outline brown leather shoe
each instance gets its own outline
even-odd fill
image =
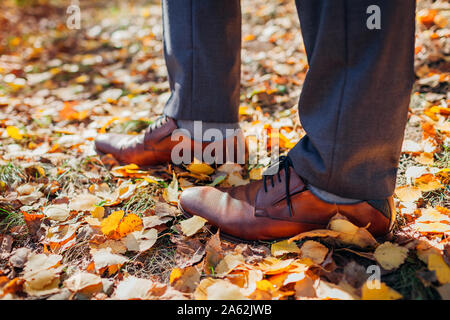
[[[198,215],[208,220],[211,225],[220,228],[221,234],[233,240],[275,240],[288,238],[303,232],[326,228],[331,218],[338,212],[346,217],[354,224],[360,227],[367,227],[374,237],[379,237],[388,234],[392,228],[395,217],[395,211],[392,197],[385,200],[364,201],[354,204],[342,205],[323,201],[314,195],[306,186],[302,179],[296,174],[291,165],[290,158],[284,156],[279,163],[278,172],[270,176],[266,175],[264,180],[256,181],[243,186],[221,189],[210,187],[194,187],[184,190],[180,198],[180,207],[186,216]]]
[[[224,140],[212,142],[198,142],[181,133],[173,137],[172,135],[178,127],[175,120],[171,118],[163,116],[150,126],[142,133],[138,135],[117,134],[111,133],[103,134],[97,137],[95,141],[95,147],[98,153],[111,154],[119,161],[123,163],[132,163],[145,166],[164,164],[169,162],[173,162],[171,157],[173,148],[177,147],[181,152],[177,153],[185,164],[193,161],[194,156],[199,160],[199,156],[195,152],[202,152],[208,147],[213,157],[215,163],[221,164],[226,162],[226,160],[243,164],[247,158],[247,150],[242,136],[234,135]],[[183,155],[183,150],[191,150],[190,154],[185,157]],[[226,152],[232,148],[235,151],[231,154]],[[222,152],[215,152],[215,150],[222,150]],[[243,150],[243,154],[239,151]]]

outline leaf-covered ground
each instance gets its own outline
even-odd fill
[[[101,132],[124,132],[135,134],[152,122],[161,112],[169,93],[162,48],[161,8],[157,1],[81,1],[82,25],[80,30],[67,30],[65,7],[40,1],[38,7],[18,6],[13,0],[0,3],[0,252],[0,298],[7,299],[337,299],[450,299],[450,197],[449,103],[450,57],[449,3],[445,1],[420,1],[417,6],[416,75],[396,189],[397,223],[394,236],[390,241],[378,243],[366,231],[337,216],[326,230],[302,234],[290,240],[276,243],[236,244],[221,240],[216,230],[210,230],[201,218],[182,219],[176,205],[179,192],[193,185],[238,185],[260,177],[268,156],[263,154],[259,166],[224,165],[219,167],[169,165],[142,169],[133,165],[122,167],[110,156],[98,157],[93,149],[93,139]],[[280,149],[286,153],[304,134],[297,115],[297,101],[308,66],[293,1],[243,0],[243,19],[242,84],[240,116],[245,135],[251,135],[271,128],[280,129]]]

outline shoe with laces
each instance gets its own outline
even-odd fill
[[[231,240],[239,241],[276,240],[288,238],[303,232],[319,229],[325,229],[333,216],[338,213],[346,217],[354,224],[360,227],[365,227],[369,225],[368,230],[375,237],[385,236],[391,231],[395,217],[395,211],[392,197],[382,200],[369,200],[351,204],[339,204],[326,202],[317,197],[309,190],[300,176],[293,170],[291,161],[289,157],[282,157],[276,165],[276,170],[270,169],[271,175],[265,174],[264,179],[241,186],[223,189],[219,189],[207,186],[188,188],[182,192],[179,204],[182,211],[186,217],[197,215],[207,219],[208,223],[220,229],[222,235]]]
[[[150,126],[142,133],[138,135],[117,134],[111,133],[103,134],[98,136],[95,141],[95,147],[98,153],[111,154],[122,163],[132,163],[145,166],[164,164],[173,162],[172,155],[172,151],[175,147],[182,152],[175,154],[182,159],[188,159],[184,163],[191,163],[194,159],[194,155],[197,150],[204,151],[209,145],[209,150],[213,150],[214,162],[220,164],[224,163],[227,161],[244,163],[247,157],[247,149],[243,140],[240,136],[236,135],[231,136],[223,140],[211,142],[199,142],[184,134],[181,131],[175,135],[172,135],[178,127],[175,120],[169,117],[162,116]],[[187,157],[182,156],[185,149],[190,153]],[[218,152],[214,155],[214,150],[222,150],[222,152]],[[232,148],[234,148],[233,152],[227,152]]]

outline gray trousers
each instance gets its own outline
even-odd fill
[[[413,65],[414,56],[415,0],[296,0],[309,67],[299,101],[299,113],[302,125],[307,133],[288,154],[293,161],[295,171],[312,185],[343,197],[362,199],[383,199],[393,194],[395,181],[414,76]],[[237,122],[240,90],[241,15],[239,0],[163,0],[164,47],[170,85],[172,93],[163,113],[173,118],[183,120],[199,120],[213,122]],[[368,28],[367,23],[374,12],[367,9],[372,5],[379,6],[381,17],[380,29]]]

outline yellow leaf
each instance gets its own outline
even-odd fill
[[[364,228],[360,228],[354,225],[343,216],[337,214],[330,220],[329,227],[331,230],[339,232],[337,239],[346,244],[352,244],[363,248],[376,246],[378,243],[373,237],[368,230]]]
[[[282,260],[275,258],[268,256],[270,257],[266,257],[263,261],[258,264],[259,269],[265,273],[267,275],[271,275],[281,273],[286,271],[294,267],[293,263],[295,259],[290,259]]]
[[[98,206],[99,207],[95,207],[91,212],[92,217],[100,220],[103,219],[105,210],[104,207]]]
[[[436,275],[436,277],[441,284],[445,284],[450,283],[450,268],[441,256],[436,254],[430,254],[428,258],[428,268],[430,271],[434,271]]]
[[[214,169],[212,167],[205,163],[197,163],[193,162],[187,166],[187,170],[193,173],[198,174],[204,174],[209,175],[213,173],[214,171]]]
[[[376,280],[375,283],[371,283],[373,287],[370,286],[368,281],[365,282],[362,288],[362,300],[394,300],[401,299],[402,295],[396,291],[389,287],[383,282]]]
[[[148,176],[149,177],[143,177],[143,178],[146,182],[154,184],[158,184],[158,181],[156,180],[152,177]]]
[[[180,222],[180,224],[182,231],[185,235],[189,237],[196,233],[204,226],[207,221],[207,220],[201,217],[197,216],[194,216],[186,220]]]
[[[182,269],[178,268],[173,268],[170,274],[169,281],[171,285],[182,276]]]
[[[260,168],[254,168],[249,172],[249,176],[251,180],[260,180],[262,179],[263,167],[258,167]]]
[[[279,256],[283,255],[287,253],[300,253],[300,249],[296,244],[292,242],[288,242],[288,240],[282,240],[284,241],[277,242],[271,245],[271,254],[274,256]]]
[[[390,242],[386,242],[377,247],[374,253],[374,256],[377,261],[384,269],[389,270],[395,269],[399,267],[405,260],[408,254],[408,249],[404,247],[399,246]]]
[[[104,235],[109,236],[113,236],[116,231],[118,227],[120,222],[122,219],[124,215],[124,211],[120,210],[121,211],[116,211],[103,220],[101,222],[101,230]]]
[[[435,176],[431,174],[425,174],[420,177],[415,179],[415,185],[423,192],[427,192],[432,191],[443,188],[443,186]]]
[[[132,232],[141,230],[143,224],[141,218],[135,214],[128,214],[120,223],[117,230],[118,234],[119,237],[123,237],[127,235]]]
[[[17,127],[13,126],[8,126],[6,129],[7,134],[12,138],[15,140],[19,140],[23,139],[23,136],[20,132],[20,131]]]
[[[262,281],[258,281],[256,284],[257,289],[264,291],[266,291],[270,292],[274,290],[275,289],[273,285],[270,281],[266,280],[260,280]]]
[[[419,163],[425,165],[433,165],[434,161],[434,158],[433,153],[423,152],[416,158],[414,159]]]

